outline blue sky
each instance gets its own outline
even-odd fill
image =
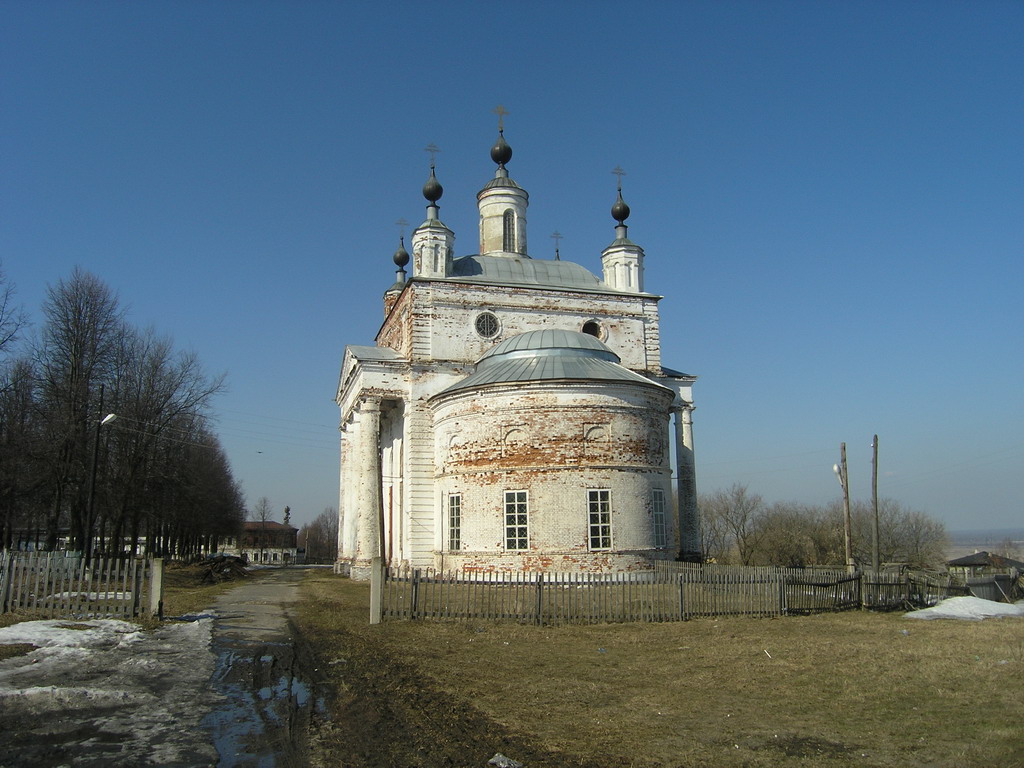
[[[36,316],[47,286],[83,266],[116,290],[137,326],[152,325],[201,357],[210,372],[228,374],[228,390],[214,406],[219,432],[250,504],[267,495],[278,512],[287,503],[300,524],[337,502],[337,411],[333,398],[344,344],[370,344],[382,319],[382,292],[393,282],[399,219],[422,221],[429,142],[440,146],[441,218],[455,231],[457,256],[477,251],[475,194],[491,176],[496,104],[507,107],[506,137],[514,150],[509,172],[530,194],[529,243],[533,257],[553,256],[552,231],[562,232],[561,256],[600,272],[599,252],[613,239],[614,166],[622,166],[631,238],[646,249],[647,289],[660,293],[665,364],[700,377],[695,389],[698,486],[703,493],[741,482],[770,501],[829,502],[840,493],[831,469],[846,441],[853,496],[869,499],[872,434],[880,435],[880,493],[940,518],[952,529],[1022,526],[1024,327],[1024,4],[1017,2],[531,2],[509,3],[5,2],[0,29],[0,260],[22,303]]]

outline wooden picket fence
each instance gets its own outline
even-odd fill
[[[430,569],[396,568],[382,569],[377,579],[379,619],[505,620],[543,624],[655,621],[676,621],[709,616],[739,616],[768,617],[848,610],[863,607],[881,610],[926,606],[952,594],[965,594],[966,587],[936,578],[834,569],[800,569],[659,563],[653,571],[608,574],[517,572],[437,571]]]
[[[30,614],[39,618],[111,618],[128,619],[144,615],[159,616],[162,612],[162,585],[163,561],[158,558],[95,558],[89,562],[79,555],[61,552],[23,552],[1,551],[0,556],[0,613],[14,612]]]

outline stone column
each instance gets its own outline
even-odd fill
[[[353,492],[350,481],[352,432],[350,423],[342,423],[339,429],[340,435],[340,455],[338,525],[338,552],[334,569],[336,573],[349,574],[353,553],[353,543],[354,521],[349,510],[350,504],[348,503]]]
[[[358,409],[358,435],[352,451],[353,464],[349,475],[350,487],[355,485],[356,495],[354,512],[357,516],[355,549],[351,572],[352,579],[364,580],[369,578],[372,558],[380,555],[381,472],[380,453],[380,399],[368,398],[360,403]]]
[[[702,557],[700,537],[700,525],[697,501],[692,426],[692,404],[685,402],[681,405],[673,407],[675,426],[675,443],[677,468],[677,489],[680,559],[688,561],[700,561]]]

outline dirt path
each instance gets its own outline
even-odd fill
[[[298,600],[298,586],[305,574],[304,569],[280,569],[254,582],[240,585],[219,597],[214,606],[215,615],[212,646],[216,659],[211,686],[221,697],[219,705],[203,719],[202,726],[210,732],[219,756],[218,768],[289,768],[306,765],[306,737],[311,713],[316,701],[303,672],[299,642],[290,624],[287,610]]]

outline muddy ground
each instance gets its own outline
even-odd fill
[[[425,683],[423,678],[378,648],[353,635],[344,635],[339,639],[343,655],[330,659],[315,659],[312,675],[320,675],[319,665],[341,666],[343,684],[316,687],[325,693],[329,719],[314,714],[310,740],[310,764],[316,768],[342,767],[347,768],[487,768],[489,760],[499,753],[514,759],[530,768],[565,768],[588,765],[563,755],[537,749],[478,711]],[[613,761],[602,765],[614,768],[620,763]]]
[[[73,631],[79,646],[39,648],[24,656],[0,661],[0,768],[83,766],[110,768],[138,766],[245,768],[431,768],[485,765],[499,751],[530,766],[580,766],[564,757],[538,752],[474,710],[429,687],[410,670],[356,636],[340,636],[341,655],[316,659],[288,617],[305,571],[285,568],[257,581],[243,583],[219,597],[209,613],[186,623],[170,622],[149,633],[123,622],[101,622],[102,628],[78,623]]]

